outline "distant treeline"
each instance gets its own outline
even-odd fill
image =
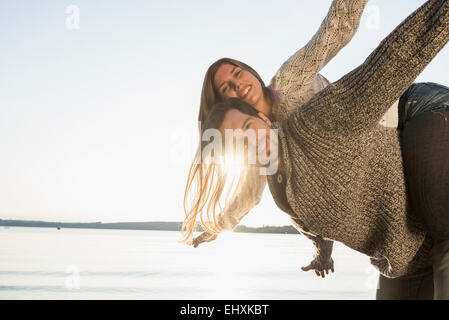
[[[149,230],[172,231],[181,231],[182,222],[128,222],[106,223],[99,222],[89,223],[77,223],[55,222],[34,221],[20,220],[6,220],[0,219],[0,226],[34,227],[59,228],[80,228],[103,229],[114,229],[137,230]],[[292,234],[296,234],[299,232],[292,226],[265,226],[256,228],[239,225],[234,230],[235,232],[250,233],[273,233]],[[197,226],[197,231],[202,231],[201,227]]]
[[[272,233],[293,234],[299,234],[299,232],[292,226],[265,226],[256,228],[252,227],[248,227],[244,225],[238,225],[234,230],[235,232],[252,233]]]

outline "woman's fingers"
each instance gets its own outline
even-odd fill
[[[205,240],[205,241],[210,242],[216,239],[217,237],[217,235],[215,234],[208,234],[208,235]]]
[[[206,241],[211,241],[215,239],[214,235],[212,235],[206,232],[205,232],[200,235],[193,240],[193,244],[194,248],[198,247],[199,244]]]
[[[329,270],[328,269],[321,271],[314,269],[310,263],[309,265],[305,267],[301,267],[302,270],[305,271],[314,270],[316,275],[319,277],[325,278],[326,274],[329,274]],[[334,272],[334,268],[331,268],[331,271]]]
[[[258,113],[258,114],[261,119],[264,120],[271,128],[272,123],[271,122],[266,115],[261,112]]]
[[[310,263],[308,266],[300,268],[304,271],[308,271],[314,268],[312,266]]]

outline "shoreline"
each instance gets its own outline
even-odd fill
[[[175,231],[180,232],[182,223],[180,222],[166,222],[162,221],[146,222],[121,222],[109,223],[95,222],[91,223],[71,222],[51,222],[41,221],[19,220],[10,220],[0,219],[0,227],[28,227],[65,229],[97,229],[120,230],[162,231]],[[263,233],[286,234],[300,234],[293,226],[272,226],[250,227],[243,225],[238,225],[232,232],[247,233]],[[202,232],[202,228],[198,228],[197,232]]]

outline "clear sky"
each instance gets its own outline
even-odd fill
[[[232,57],[248,63],[268,82],[283,62],[313,36],[328,11],[331,0],[212,1],[208,0],[176,1],[104,1],[47,1],[0,0],[0,218],[64,221],[181,221],[184,217],[182,204],[188,165],[193,156],[196,142],[195,130],[203,76],[209,64],[222,57]],[[333,82],[359,65],[388,33],[425,0],[370,0],[358,32],[352,42],[321,72]],[[267,187],[263,201],[242,221],[246,225],[289,224],[288,217],[276,207]],[[445,48],[420,76],[417,81],[430,81],[448,85],[449,48]],[[71,27],[77,26],[70,4],[79,10],[79,29]]]

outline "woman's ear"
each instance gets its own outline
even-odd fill
[[[258,115],[263,121],[267,123],[270,128],[272,126],[272,122],[270,121],[266,115],[261,112],[259,112]]]

